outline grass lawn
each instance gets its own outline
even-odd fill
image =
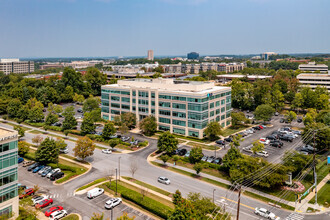
[[[222,136],[226,137],[233,134],[234,133],[239,132],[248,128],[250,127],[248,126],[244,126],[236,128],[234,128],[231,126],[223,130],[223,134]]]
[[[81,191],[82,190],[90,187],[99,183],[106,181],[106,180],[105,176],[104,178],[101,178],[96,180],[92,182],[77,189],[77,191]]]
[[[69,215],[61,219],[64,220],[79,220],[79,216],[75,214],[69,214]]]
[[[204,149],[213,150],[216,148],[218,151],[219,147],[218,146],[210,145],[203,144],[194,142],[190,142],[186,143],[186,145],[194,147],[200,147]]]
[[[123,178],[130,181],[134,183],[150,189],[154,191],[162,194],[166,196],[171,196],[171,193],[162,189],[159,188],[143,182],[130,177],[124,177],[126,176],[122,177]]]
[[[184,136],[176,134],[172,134],[177,138],[182,139],[190,141],[193,141],[203,143],[207,143],[205,144],[211,143],[211,141],[207,139],[200,139],[192,137]],[[159,138],[157,137],[164,132],[161,131],[157,131],[155,135],[151,137],[155,137]]]
[[[320,189],[317,190],[319,190],[317,196],[317,200],[318,204],[322,205],[326,207],[329,207],[330,205],[330,180],[328,180],[326,184]],[[315,197],[308,202],[314,204],[315,202]]]
[[[41,134],[43,133],[37,130],[32,130],[30,131],[29,132],[29,133],[36,134]]]

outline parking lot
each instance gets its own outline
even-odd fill
[[[82,216],[83,220],[89,220],[93,213],[100,213],[104,212],[106,218],[110,218],[110,210],[106,210],[104,207],[105,202],[110,199],[107,195],[102,195],[93,199],[88,199],[86,194],[80,195],[74,195],[73,190],[69,190],[65,185],[54,185],[52,181],[45,177],[41,177],[38,173],[34,173],[27,171],[27,168],[19,164],[18,173],[19,171],[19,176],[18,180],[22,185],[26,185],[27,187],[32,188],[36,185],[40,186],[39,194],[46,195],[53,199],[53,204],[46,207],[42,208],[42,212],[44,212],[49,208],[55,206],[62,206],[69,213],[78,213]],[[133,208],[127,205],[122,203],[113,209],[113,216],[115,219],[120,216],[122,216],[125,211],[130,217],[135,216],[135,219],[141,220],[144,219],[153,219],[148,216]]]

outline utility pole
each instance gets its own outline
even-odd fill
[[[216,190],[217,189],[213,189],[213,204],[214,202],[214,194]]]
[[[117,169],[115,169],[116,171],[116,191],[115,195],[117,195]]]
[[[120,161],[121,157],[119,157],[118,159],[118,163],[119,177],[119,182],[120,180]]]
[[[240,204],[241,190],[241,185],[239,185],[239,186],[238,190],[239,188],[238,196],[237,211],[237,216],[236,220],[239,220],[239,214]]]
[[[216,159],[216,155],[217,145],[215,145],[215,151],[214,149],[215,157]]]
[[[113,220],[113,208],[111,208],[111,220]]]
[[[313,170],[314,172],[314,176],[315,192],[315,206],[317,203],[317,177],[316,166],[316,162],[315,158],[316,154],[315,149],[316,145],[315,138],[315,131],[313,132],[314,134],[314,147],[313,145],[314,150],[313,159],[314,166]]]

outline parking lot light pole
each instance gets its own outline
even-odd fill
[[[116,171],[116,191],[115,195],[117,195],[117,168],[115,169]]]
[[[111,220],[113,220],[113,208],[111,208]]]
[[[119,182],[120,180],[120,161],[121,157],[119,157],[118,159],[118,163],[119,177]]]
[[[216,190],[217,189],[213,189],[213,204],[214,202],[214,194]]]

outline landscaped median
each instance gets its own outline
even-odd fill
[[[80,220],[81,218],[81,216],[77,214],[73,213],[68,215],[65,217],[61,219],[63,220]]]
[[[117,180],[117,189],[118,195],[122,197],[124,202],[144,210],[152,215],[154,215],[163,219],[167,219],[167,218],[173,210],[174,206],[172,202],[170,197],[167,196],[171,194],[163,190],[140,181],[135,180],[128,177],[122,177],[121,181]],[[110,181],[105,178],[100,178],[86,185],[81,187],[76,190],[76,194],[82,194],[93,188],[97,186],[104,189],[108,193],[115,195],[116,189],[116,182],[113,178],[110,186]]]

